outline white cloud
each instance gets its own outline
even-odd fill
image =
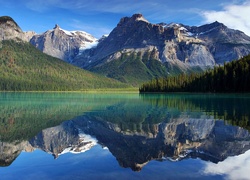
[[[244,2],[244,3],[236,5],[235,4],[227,5],[220,11],[203,11],[202,14],[205,20],[205,23],[210,23],[216,21],[218,21],[224,24],[230,28],[237,29],[242,31],[246,34],[250,36],[250,14],[249,16],[250,8],[250,1],[248,0]]]
[[[211,162],[208,163],[203,172],[206,174],[213,175],[226,175],[228,180],[229,178],[230,180],[239,179],[249,179],[249,175],[250,159],[250,150],[246,152],[245,153],[238,156],[230,157],[223,161],[224,162],[220,162],[217,164],[215,164]]]
[[[201,23],[210,23],[217,21],[224,23],[227,26],[231,28],[241,30],[250,36],[250,18],[249,14],[250,10],[250,0],[222,0],[218,3],[217,1],[207,1],[199,2],[199,0],[194,0],[191,2],[182,0],[177,4],[169,0],[157,0],[153,1],[149,0],[108,0],[72,0],[68,1],[62,0],[19,0],[29,9],[41,13],[49,14],[56,12],[59,14],[62,12],[69,12],[78,15],[94,15],[94,16],[103,14],[117,17],[130,16],[135,13],[142,13],[146,19],[153,23],[166,22],[175,22],[190,25],[195,25],[200,24],[201,20],[205,20]],[[101,31],[101,27],[96,25],[95,27],[95,31]],[[105,27],[102,31],[107,33],[109,30]],[[67,17],[67,13],[65,13],[65,17],[60,17],[63,18]],[[88,28],[92,31],[93,28]],[[9,0],[10,2],[15,0]]]
[[[26,7],[34,11],[41,12],[43,12],[49,9],[51,7],[49,6],[54,6],[61,3],[58,2],[60,1],[58,0],[46,0],[48,1],[42,0],[38,0],[34,1],[30,0],[26,0],[25,3]]]

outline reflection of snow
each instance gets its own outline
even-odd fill
[[[82,133],[81,134],[80,132],[79,137],[80,144],[76,146],[72,146],[65,149],[63,149],[65,150],[58,155],[61,155],[67,153],[71,153],[75,154],[82,153],[89,150],[94,146],[97,145],[97,140],[93,137],[92,137],[89,135]]]
[[[250,179],[249,173],[250,165],[250,150],[249,150],[246,152],[238,156],[230,157],[223,161],[224,162],[220,162],[217,164],[215,164],[211,162],[209,162],[206,166],[204,170],[204,173],[210,175],[218,175],[216,174],[222,175],[222,174],[227,176],[228,179],[233,179],[231,180],[238,179]]]

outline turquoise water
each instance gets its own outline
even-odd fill
[[[0,93],[0,179],[212,179],[249,179],[248,172],[250,165],[250,108],[250,95],[230,94],[150,94],[142,95],[134,93],[129,94],[55,93]]]

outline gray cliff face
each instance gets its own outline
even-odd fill
[[[231,61],[237,59],[250,53],[250,38],[242,32],[228,28],[222,24],[217,22],[199,27],[192,27],[180,24],[166,24],[162,23],[158,24],[151,24],[140,14],[136,14],[131,17],[122,18],[115,29],[110,34],[107,38],[100,42],[96,48],[83,52],[84,53],[73,61],[77,65],[85,68],[90,67],[100,66],[111,61],[115,60],[119,53],[124,54],[129,50],[129,53],[136,52],[142,54],[148,53],[151,49],[155,49],[157,51],[157,55],[156,59],[162,63],[166,63],[175,64],[181,67],[192,66],[213,66],[216,64],[222,64],[227,61]]]
[[[26,32],[23,32],[19,26],[17,24],[12,18],[7,16],[2,16],[4,17],[0,17],[0,41],[3,40],[8,40],[12,39],[18,41],[23,40],[21,41],[29,42],[29,41],[34,34],[35,36],[35,32],[30,31]]]
[[[97,44],[97,39],[90,35],[90,34],[80,31],[67,31],[62,29],[57,25],[56,25],[53,30],[49,30],[42,34],[33,36],[30,42],[32,44],[40,50],[45,53],[54,57],[56,57],[63,60],[67,62],[70,62],[85,49],[87,49]]]
[[[225,62],[231,61],[232,60],[236,60],[244,56],[249,54],[250,42],[250,37],[244,34],[243,32],[236,30],[228,28],[223,24],[216,21],[216,22],[198,27],[193,27],[185,26],[187,30],[188,31],[192,33],[196,37],[202,40],[206,45],[213,56],[217,64],[222,64]]]

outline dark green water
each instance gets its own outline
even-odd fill
[[[250,165],[250,95],[231,94],[227,95],[221,94],[217,95],[211,94],[148,94],[142,95],[136,94],[105,94],[61,93],[0,93],[0,179],[212,179],[249,179],[248,172]]]

